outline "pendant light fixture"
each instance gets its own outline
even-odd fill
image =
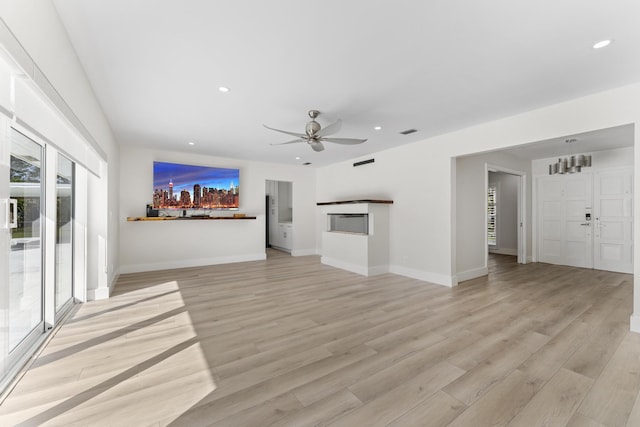
[[[571,145],[578,140],[576,138],[565,139],[565,143],[570,144],[569,156],[564,158],[559,158],[557,162],[549,165],[549,175],[558,174],[563,174],[567,173],[572,174],[581,171],[583,167],[591,167],[592,163],[591,155],[585,155],[581,154],[577,155],[573,155]]]

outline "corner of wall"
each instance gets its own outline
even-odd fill
[[[448,287],[456,287],[459,279],[455,276],[451,276],[419,270],[396,265],[389,265],[389,272],[391,273],[400,275],[431,283]]]
[[[111,288],[99,288],[97,289],[91,289],[87,291],[87,301],[91,301],[108,299],[110,295],[111,291]]]
[[[633,314],[630,318],[630,331],[638,333],[640,333],[640,316]]]
[[[461,282],[488,275],[488,267],[481,267],[461,272],[459,272],[456,277],[458,282]]]

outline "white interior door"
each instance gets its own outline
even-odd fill
[[[565,232],[565,262],[562,264],[573,266],[587,268],[593,268],[593,258],[592,221],[587,221],[586,217],[588,213],[591,213],[592,201],[592,174],[579,173],[566,176],[564,191],[565,191],[565,218],[564,222]]]
[[[594,188],[594,268],[599,269],[627,273],[633,273],[633,239],[632,218],[633,172],[631,168],[620,168],[597,173],[595,177]]]
[[[538,218],[539,224],[538,228],[539,238],[539,261],[554,264],[562,264],[564,261],[563,249],[564,243],[564,230],[563,226],[564,204],[563,177],[551,176],[547,177],[539,178],[538,193]]]
[[[539,260],[543,262],[587,268],[593,268],[593,252],[592,229],[591,221],[586,221],[586,214],[590,212],[592,200],[592,174],[580,173],[581,174],[540,177],[538,182],[539,248]]]

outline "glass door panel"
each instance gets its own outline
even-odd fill
[[[55,302],[56,314],[73,298],[73,249],[72,245],[73,237],[73,216],[74,202],[73,195],[74,191],[73,187],[74,183],[74,163],[62,155],[58,155],[56,185],[57,217],[56,240],[56,270],[55,293]]]
[[[9,350],[13,350],[33,332],[39,329],[41,334],[43,325],[43,309],[42,238],[43,162],[43,150],[41,146],[17,131],[12,130],[11,139],[10,174],[10,197],[17,205],[17,227],[12,229],[11,241],[9,289]]]

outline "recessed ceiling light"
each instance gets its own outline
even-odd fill
[[[196,144],[193,142],[188,142],[188,145],[192,146]]]
[[[302,158],[298,156],[294,158],[297,160],[300,160]]]
[[[375,126],[374,129],[375,130],[377,131],[382,130],[382,127],[380,126]]]
[[[593,45],[593,48],[596,49],[604,48],[612,43],[612,40],[607,39],[598,42]]]
[[[223,93],[226,93],[230,91],[230,89],[228,87],[222,86],[218,88],[219,91]]]

